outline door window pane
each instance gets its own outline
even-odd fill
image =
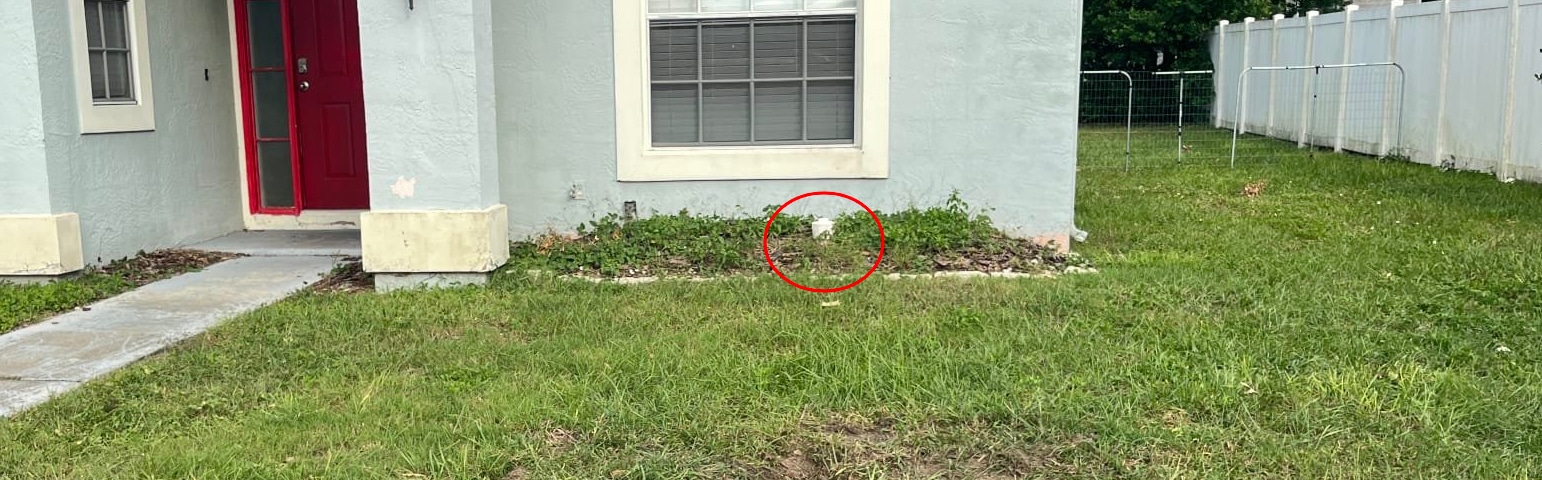
[[[270,68],[282,68],[286,66],[283,36],[282,12],[280,2],[276,0],[252,0],[247,2],[247,17],[251,64],[253,69]]]
[[[286,141],[276,142],[257,142],[259,184],[260,188],[260,198],[262,206],[268,208],[290,208],[295,207],[293,177],[290,143]]]
[[[258,139],[284,139],[290,136],[289,122],[288,83],[285,72],[253,72],[253,103],[257,135]]]

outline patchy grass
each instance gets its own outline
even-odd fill
[[[514,270],[533,269],[590,277],[705,276],[767,272],[766,253],[783,273],[811,275],[858,274],[868,271],[878,258],[880,243],[878,226],[867,212],[848,213],[833,219],[837,228],[829,238],[813,239],[811,230],[812,216],[783,213],[767,229],[767,220],[778,206],[766,207],[763,217],[732,218],[684,213],[624,221],[614,214],[579,227],[576,239],[553,234],[513,245],[510,264]],[[885,254],[878,268],[884,272],[982,271],[1055,272],[1070,266],[1087,266],[1085,259],[1024,239],[1010,238],[995,228],[986,214],[973,210],[955,193],[941,206],[925,208],[912,207],[895,213],[874,212],[883,225]]]
[[[99,268],[93,268],[74,276],[53,283],[24,285],[0,283],[0,334],[49,316],[80,307],[114,296],[155,281],[191,271],[231,258],[231,255],[184,250],[162,250],[112,262]]]
[[[1527,478],[1542,471],[1542,188],[1398,163],[1322,154],[1255,167],[1083,171],[1078,223],[1093,235],[1083,248],[1103,274],[1020,281],[874,281],[834,296],[811,295],[765,279],[621,286],[499,275],[490,288],[374,295],[306,294],[259,311],[0,425],[0,477],[27,478],[954,478],[1086,477]]]

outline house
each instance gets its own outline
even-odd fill
[[[13,278],[67,274],[91,263],[241,231],[344,227],[361,229],[365,268],[395,287],[451,278],[476,283],[507,259],[508,239],[572,227],[634,201],[639,211],[751,212],[813,190],[844,191],[881,210],[940,203],[955,188],[1013,233],[1065,243],[1073,214],[1081,2],[1068,0],[82,0],[0,1],[0,37],[6,45],[0,76],[0,273]]]

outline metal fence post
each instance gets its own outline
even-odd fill
[[[1126,145],[1125,170],[1128,171],[1131,166],[1131,161],[1133,154],[1133,107],[1134,87],[1133,76],[1126,71],[1118,70],[1106,70],[1102,71],[1083,71],[1079,73],[1084,77],[1087,75],[1121,75],[1126,79],[1127,83],[1126,137]]]
[[[1350,71],[1344,70],[1340,72],[1340,89],[1341,95],[1339,103],[1336,131],[1334,141],[1334,152],[1339,153],[1343,151],[1345,131],[1349,103]],[[1360,9],[1358,5],[1349,5],[1345,8],[1344,17],[1344,38],[1341,63],[1348,64],[1352,63],[1353,13]]]
[[[1307,146],[1308,138],[1308,133],[1311,127],[1311,117],[1312,113],[1311,106],[1314,94],[1313,90],[1315,75],[1311,72],[1303,72],[1300,129],[1298,133],[1298,149]],[[1314,20],[1320,15],[1319,11],[1314,10],[1306,12],[1305,49],[1305,65],[1313,65],[1314,38]]]
[[[1127,127],[1126,134],[1127,138],[1125,171],[1128,172],[1131,167],[1133,152],[1133,101],[1135,89],[1132,76],[1127,72],[1120,71],[1127,78],[1128,86],[1127,113]]]
[[[1178,75],[1179,81],[1178,111],[1177,126],[1178,130],[1177,137],[1177,141],[1179,164],[1183,159],[1183,143],[1185,104],[1185,88],[1186,86],[1185,77],[1181,71]]]
[[[1237,147],[1241,132],[1241,128],[1234,128],[1233,131],[1230,157],[1230,168],[1235,168],[1237,153]],[[1242,86],[1246,84],[1246,78],[1253,68],[1245,68],[1239,75],[1239,82],[1238,93],[1239,99],[1243,94],[1242,90],[1246,87]],[[1239,102],[1237,112],[1239,120],[1244,113],[1246,102]]]

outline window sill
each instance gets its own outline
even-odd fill
[[[145,103],[113,104],[98,103],[89,105],[82,105],[80,115],[80,134],[96,134],[142,132],[156,130],[153,106]]]
[[[623,182],[769,180],[814,179],[883,179],[888,177],[886,153],[865,150],[860,147],[843,145],[824,147],[720,147],[647,149],[640,152],[640,157],[620,162],[619,180]]]

